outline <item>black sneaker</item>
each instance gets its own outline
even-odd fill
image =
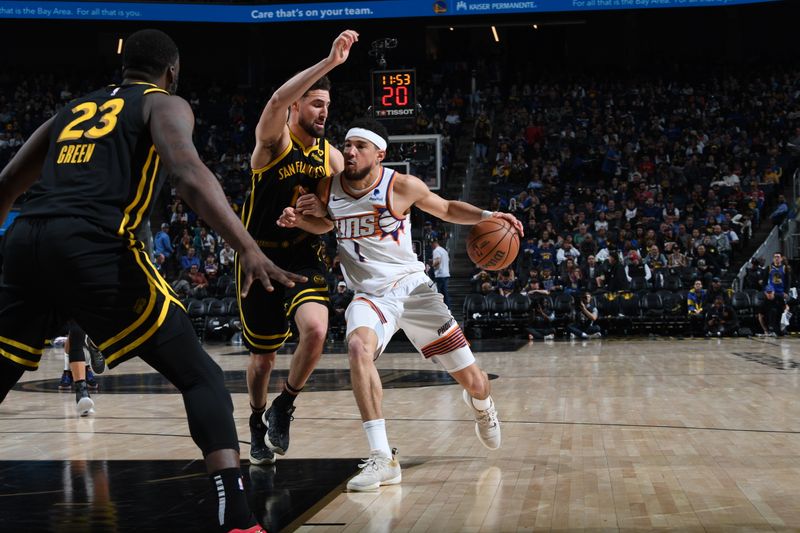
[[[275,453],[283,456],[289,448],[289,429],[290,423],[293,419],[292,415],[295,410],[294,406],[284,410],[276,407],[273,403],[263,416],[263,421],[267,428],[267,437],[265,440],[267,446]]]
[[[102,374],[106,367],[105,360],[103,354],[90,338],[86,335],[84,343],[90,355],[91,366],[96,374]]]
[[[251,465],[274,464],[276,460],[275,455],[265,443],[266,427],[262,421],[262,415],[258,413],[252,413],[249,422],[251,436],[250,455],[249,457]]]
[[[94,403],[89,394],[87,385],[85,381],[79,381],[74,384],[76,399],[76,405],[79,416],[84,417],[94,413]]]

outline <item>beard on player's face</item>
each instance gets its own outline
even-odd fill
[[[359,169],[355,164],[346,164],[342,174],[347,180],[352,182],[359,181],[363,179],[368,176],[371,171],[374,167],[373,165],[368,165]]]
[[[305,119],[304,117],[300,117],[298,121],[299,126],[310,136],[314,138],[321,138],[324,136],[324,132],[325,128],[324,123],[320,124],[317,123],[316,119]]]

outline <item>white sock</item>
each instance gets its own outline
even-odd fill
[[[366,433],[371,451],[374,450],[379,450],[387,457],[391,458],[392,454],[389,446],[385,423],[385,419],[378,419],[374,420],[370,420],[363,423],[363,427]]]
[[[483,411],[487,410],[492,404],[491,396],[488,396],[486,399],[480,400],[476,398],[472,397],[471,398],[472,405],[478,410]]]
[[[66,371],[70,370],[69,361],[69,356],[67,352],[65,350],[64,355],[64,371]]]

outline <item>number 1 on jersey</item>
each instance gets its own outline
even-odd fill
[[[363,257],[360,252],[360,246],[358,242],[356,241],[352,241],[356,255],[358,256],[360,262],[366,262],[366,258]]]

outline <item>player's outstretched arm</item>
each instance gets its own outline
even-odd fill
[[[347,60],[351,46],[358,40],[358,33],[352,30],[345,30],[334,41],[328,56],[324,59],[292,77],[274,92],[263,110],[255,130],[256,144],[251,160],[251,168],[260,168],[266,164],[286,147],[289,141],[289,133],[287,123],[289,105],[302,97],[315,82],[334,68]]]
[[[156,93],[149,96],[149,118],[151,134],[157,151],[168,171],[176,177],[176,190],[186,202],[239,253],[239,261],[243,274],[242,295],[246,295],[253,280],[258,278],[268,291],[272,290],[270,278],[291,288],[295,281],[306,281],[304,277],[280,269],[265,256],[239,220],[227,202],[223,191],[216,178],[200,159],[192,142],[192,133],[194,118],[188,103],[180,97]]]
[[[417,177],[408,175],[396,175],[394,189],[395,199],[394,203],[396,207],[402,206],[406,208],[415,205],[422,210],[445,221],[458,224],[471,225],[476,224],[488,216],[506,219],[516,228],[520,236],[524,235],[522,224],[518,219],[509,213],[493,212],[485,211],[471,204],[460,201],[444,199],[433,192]]]
[[[4,223],[14,201],[24,192],[39,178],[48,148],[50,132],[54,117],[41,125],[30,137],[6,166],[0,173],[0,225]]]

